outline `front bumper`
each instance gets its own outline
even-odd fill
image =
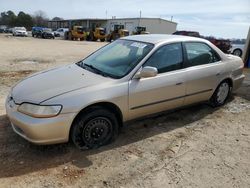
[[[28,36],[28,34],[26,33],[15,33],[15,36]]]
[[[19,135],[25,139],[33,143],[38,144],[50,144],[63,143],[68,141],[69,139],[69,134],[71,125],[76,114],[75,113],[59,114],[58,116],[50,118],[36,118],[23,114],[18,111],[17,110],[18,105],[12,104],[6,100],[5,106],[6,108],[6,113],[11,123],[13,130]]]

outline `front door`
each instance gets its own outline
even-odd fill
[[[156,67],[158,71],[158,75],[154,77],[147,78],[133,79],[129,82],[129,118],[132,119],[151,114],[170,109],[178,107],[183,105],[185,94],[186,85],[185,82],[186,78],[185,71],[183,68],[183,58],[182,47],[181,43],[173,43],[175,44],[170,44],[160,47],[147,61],[143,66],[147,66]]]

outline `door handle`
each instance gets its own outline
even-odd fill
[[[182,85],[183,83],[184,82],[180,82],[176,83],[176,85]]]
[[[222,74],[219,72],[215,75],[218,76]]]

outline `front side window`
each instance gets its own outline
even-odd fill
[[[158,69],[158,73],[162,73],[177,70],[182,68],[183,59],[182,48],[182,47],[181,43],[175,43],[173,44],[169,44],[159,48],[149,59],[144,65],[145,66],[149,66],[154,67]]]
[[[212,63],[216,62],[220,60],[220,58],[214,50],[206,44],[197,42],[188,42],[184,44],[186,45],[185,46],[187,54],[187,61],[188,59],[187,65],[188,67]]]
[[[115,78],[121,78],[129,73],[147,54],[153,49],[154,45],[149,43],[140,42],[127,40],[117,40],[95,52],[91,55],[82,61],[78,63],[78,65],[89,70],[90,71]]]

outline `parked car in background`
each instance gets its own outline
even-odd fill
[[[47,39],[53,39],[55,38],[54,33],[52,30],[53,29],[48,28],[38,27],[33,27],[32,30],[32,35],[33,37],[37,37]]]
[[[134,35],[119,39],[103,47],[77,63],[34,74],[15,85],[10,92],[5,103],[7,114],[15,132],[29,141],[38,144],[49,144],[67,142],[70,138],[78,148],[82,149],[89,148],[95,148],[107,144],[116,138],[120,126],[126,121],[199,102],[209,101],[211,105],[215,107],[223,105],[232,91],[239,88],[244,79],[243,70],[244,65],[241,58],[231,55],[226,55],[209,41],[193,37],[169,35],[152,35]]]
[[[230,53],[231,43],[231,41],[227,39],[217,39],[213,37],[203,37],[208,40],[216,46],[225,53],[228,54]]]
[[[37,37],[41,36],[42,30],[45,28],[43,27],[32,27],[32,37]]]
[[[5,33],[13,33],[13,29],[15,28],[7,28],[6,30],[5,28]]]
[[[64,37],[66,31],[67,32],[70,30],[67,28],[59,28],[55,31],[54,32],[55,37]]]
[[[230,51],[231,54],[241,57],[243,53],[244,50],[244,46],[246,45],[242,44],[232,44],[232,46],[229,51]]]
[[[179,35],[190,36],[194,37],[203,38],[210,41],[212,43],[225,53],[230,53],[230,51],[229,51],[231,47],[231,41],[226,39],[217,39],[213,37],[206,37],[199,34],[201,33],[194,31],[177,31],[172,34],[174,35]]]
[[[199,32],[193,31],[177,31],[172,34],[174,35],[181,35],[195,37],[200,37],[201,39],[201,34],[200,36]]]
[[[41,36],[42,38],[47,39],[55,39],[54,32],[53,33],[52,29],[48,28],[44,28],[42,31]]]
[[[28,35],[28,33],[25,27],[14,27],[12,31],[13,36],[22,36],[27,37]]]
[[[0,25],[0,33],[5,33],[5,32],[7,28],[7,26],[5,25]]]

